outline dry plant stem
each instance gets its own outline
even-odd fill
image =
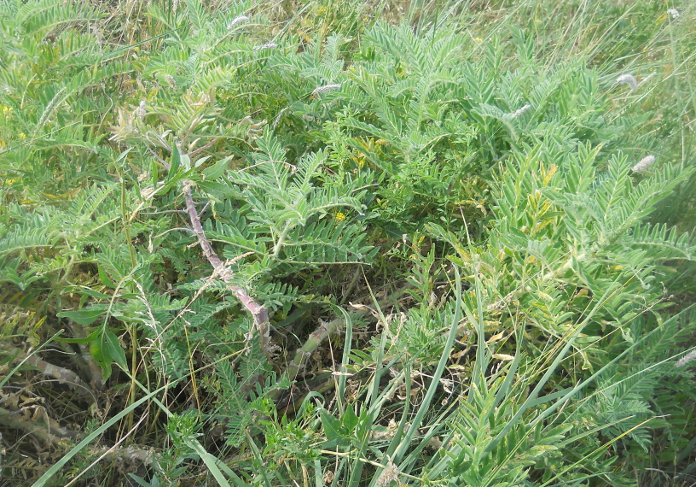
[[[98,463],[105,457],[118,448],[120,444],[128,438],[140,425],[146,418],[148,414],[144,414],[140,419],[135,426],[132,427],[131,430],[118,440],[115,445],[107,450],[103,453],[87,467],[81,470],[81,472],[72,479],[65,487],[68,487],[73,484],[85,473]]]
[[[0,408],[0,425],[10,429],[17,429],[22,430],[33,435],[46,444],[62,449],[69,445],[63,439],[80,439],[84,435],[80,432],[70,430],[52,424],[49,429],[33,420],[28,419],[19,413]],[[97,447],[91,450],[92,455],[101,455],[100,459],[105,457],[115,459],[121,459],[133,462],[138,461],[150,466],[159,455],[154,450],[141,448],[131,445],[125,448],[118,447],[128,437],[127,435],[111,447]]]
[[[306,361],[324,340],[344,327],[345,321],[343,317],[327,322],[321,322],[320,326],[312,333],[311,333],[302,347],[297,350],[293,359],[287,367],[285,371],[290,380],[295,380],[300,372],[306,365]],[[360,315],[364,316],[370,319],[375,317],[369,312],[369,308],[365,307],[364,308],[351,310],[351,314]],[[269,393],[269,397],[273,400],[277,400],[283,391],[276,389]],[[380,305],[386,305],[386,301],[382,301]]]
[[[140,448],[131,444],[125,448],[121,448],[117,445],[110,447],[104,447],[96,448],[91,451],[91,455],[101,455],[104,457],[112,459],[119,459],[134,462],[138,461],[146,465],[151,465],[155,459],[160,459],[161,456],[152,449]]]
[[[89,344],[78,344],[80,351],[80,356],[82,360],[87,366],[86,370],[82,370],[83,374],[88,374],[91,387],[96,390],[103,390],[104,384],[102,373],[100,368],[89,351]],[[75,324],[71,324],[69,327],[75,338],[86,338],[86,334],[82,326]]]
[[[214,250],[203,229],[198,212],[193,199],[190,181],[185,181],[183,190],[187,209],[193,230],[197,237],[200,246],[204,254],[214,269],[216,274],[227,284],[230,291],[237,296],[244,306],[252,315],[255,326],[259,332],[261,348],[270,359],[271,350],[270,341],[270,327],[268,310],[263,306],[257,303],[245,290],[238,286],[231,284],[233,276],[231,272],[223,263]]]
[[[305,359],[311,355],[325,339],[345,326],[345,319],[341,317],[328,322],[321,321],[320,325],[314,332],[310,334],[303,346],[297,350],[291,363],[287,366],[286,373],[291,380],[295,380],[299,372],[305,365]],[[360,308],[353,309],[350,314],[361,315],[373,319],[376,317],[370,312],[370,308],[365,306]],[[389,305],[389,299],[385,299],[378,302],[380,309]],[[403,289],[394,294],[399,295],[403,294]]]
[[[0,407],[0,425],[12,429],[20,429],[32,434],[42,441],[46,444],[58,445],[64,438],[72,438],[79,437],[80,433],[68,430],[64,428],[56,427],[51,427],[50,430],[34,421],[24,417],[18,412],[14,412]]]
[[[305,366],[305,359],[311,355],[325,339],[338,330],[340,326],[344,324],[344,318],[338,318],[328,322],[321,322],[320,326],[308,337],[304,345],[296,351],[295,356],[292,361],[288,366],[286,370],[288,376],[290,380],[295,380],[299,371]]]
[[[94,401],[94,396],[88,387],[76,373],[68,369],[48,363],[35,355],[32,355],[27,358],[25,363],[31,366],[38,368],[42,374],[56,379],[61,383],[66,384],[78,394],[84,397],[87,397]],[[25,354],[20,350],[10,346],[5,345],[1,345],[3,351],[7,352],[19,358],[24,358]]]
[[[319,346],[322,342],[332,334],[337,332],[344,324],[344,318],[337,318],[329,322],[322,321],[320,325],[307,339],[304,345],[296,351],[294,358],[288,365],[285,372],[290,380],[294,381],[297,377],[299,373],[306,365],[306,360]],[[283,392],[281,389],[275,389],[269,392],[269,398],[274,401],[278,400]]]
[[[79,355],[72,357],[80,357],[75,360],[77,366],[83,377],[87,376],[89,380],[89,384],[93,390],[103,391],[104,384],[101,369],[94,359],[89,350],[89,344],[81,344],[77,345],[80,351]],[[84,327],[68,320],[67,326],[72,333],[74,338],[86,338]],[[50,314],[54,315],[60,312],[56,308],[54,303],[49,303],[47,309]]]
[[[56,348],[70,358],[74,365],[73,369],[77,375],[81,377],[81,378],[86,377],[90,380],[92,379],[92,373],[89,363],[84,359],[81,348],[78,352],[69,344],[61,342],[54,342]],[[84,383],[86,379],[82,379]]]
[[[188,156],[190,157],[199,153],[209,148],[222,139],[218,138],[214,138],[214,139],[208,142],[208,143],[201,147],[189,153]]]

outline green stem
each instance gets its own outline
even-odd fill
[[[273,257],[277,258],[281,250],[286,239],[288,233],[290,229],[290,224],[291,223],[287,222],[276,243],[274,246]]]

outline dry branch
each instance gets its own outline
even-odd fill
[[[345,320],[341,317],[328,322],[321,321],[319,326],[315,331],[311,333],[302,347],[296,351],[295,356],[292,361],[288,366],[286,370],[287,375],[290,380],[295,380],[300,370],[305,367],[306,358],[312,354],[326,338],[335,333],[345,324]]]
[[[253,318],[254,324],[259,333],[261,347],[265,354],[270,357],[272,349],[270,342],[270,327],[268,310],[263,306],[259,304],[242,288],[231,283],[233,279],[233,274],[225,265],[216,253],[207,237],[201,224],[200,217],[195,205],[192,194],[192,181],[185,181],[183,191],[186,203],[187,210],[193,230],[197,237],[200,246],[204,254],[214,269],[216,274],[226,283],[229,290],[241,301],[243,305],[251,314]]]
[[[62,443],[67,438],[81,437],[81,433],[69,430],[54,424],[48,427],[38,422],[37,420],[46,421],[45,415],[41,415],[35,420],[25,417],[22,411],[11,411],[4,408],[0,408],[0,425],[10,429],[17,429],[25,431],[32,434],[46,444],[57,446]],[[51,419],[49,423],[54,423]]]
[[[36,355],[32,354],[26,358],[25,364],[35,367],[45,376],[51,377],[62,383],[66,384],[78,394],[89,399],[94,403],[95,397],[91,390],[77,374],[71,370],[58,366],[54,365],[43,360]],[[23,359],[27,354],[12,346],[0,344],[0,348],[5,352],[10,354],[18,358]]]

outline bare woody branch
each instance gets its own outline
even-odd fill
[[[253,318],[254,324],[259,333],[261,348],[268,357],[271,352],[270,337],[270,327],[268,310],[263,306],[259,304],[242,288],[231,283],[233,279],[233,274],[225,265],[216,253],[206,235],[202,226],[199,214],[196,208],[192,193],[192,181],[185,181],[183,190],[188,214],[190,219],[193,230],[197,237],[200,247],[217,275],[226,283],[228,288],[241,302],[244,307],[249,311]]]
[[[91,390],[74,371],[58,366],[57,366],[43,360],[36,355],[32,354],[27,357],[25,363],[30,366],[36,367],[44,376],[51,377],[68,386],[78,394],[94,402],[96,401],[95,397]],[[27,354],[16,348],[5,344],[0,344],[0,349],[3,353],[7,353],[15,357],[15,360],[25,358]]]

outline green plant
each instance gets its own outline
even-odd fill
[[[694,100],[690,62],[695,52],[688,28],[693,8],[675,14],[653,0],[629,4],[533,1],[372,3],[328,2],[135,1],[115,4],[0,1],[0,203],[0,298],[3,302],[2,395],[3,423],[3,437],[15,446],[4,463],[13,481],[25,459],[36,458],[34,485],[118,481],[124,472],[138,485],[374,485],[658,485],[658,470],[684,484],[694,470],[693,375],[684,348],[693,341],[692,157]]]

